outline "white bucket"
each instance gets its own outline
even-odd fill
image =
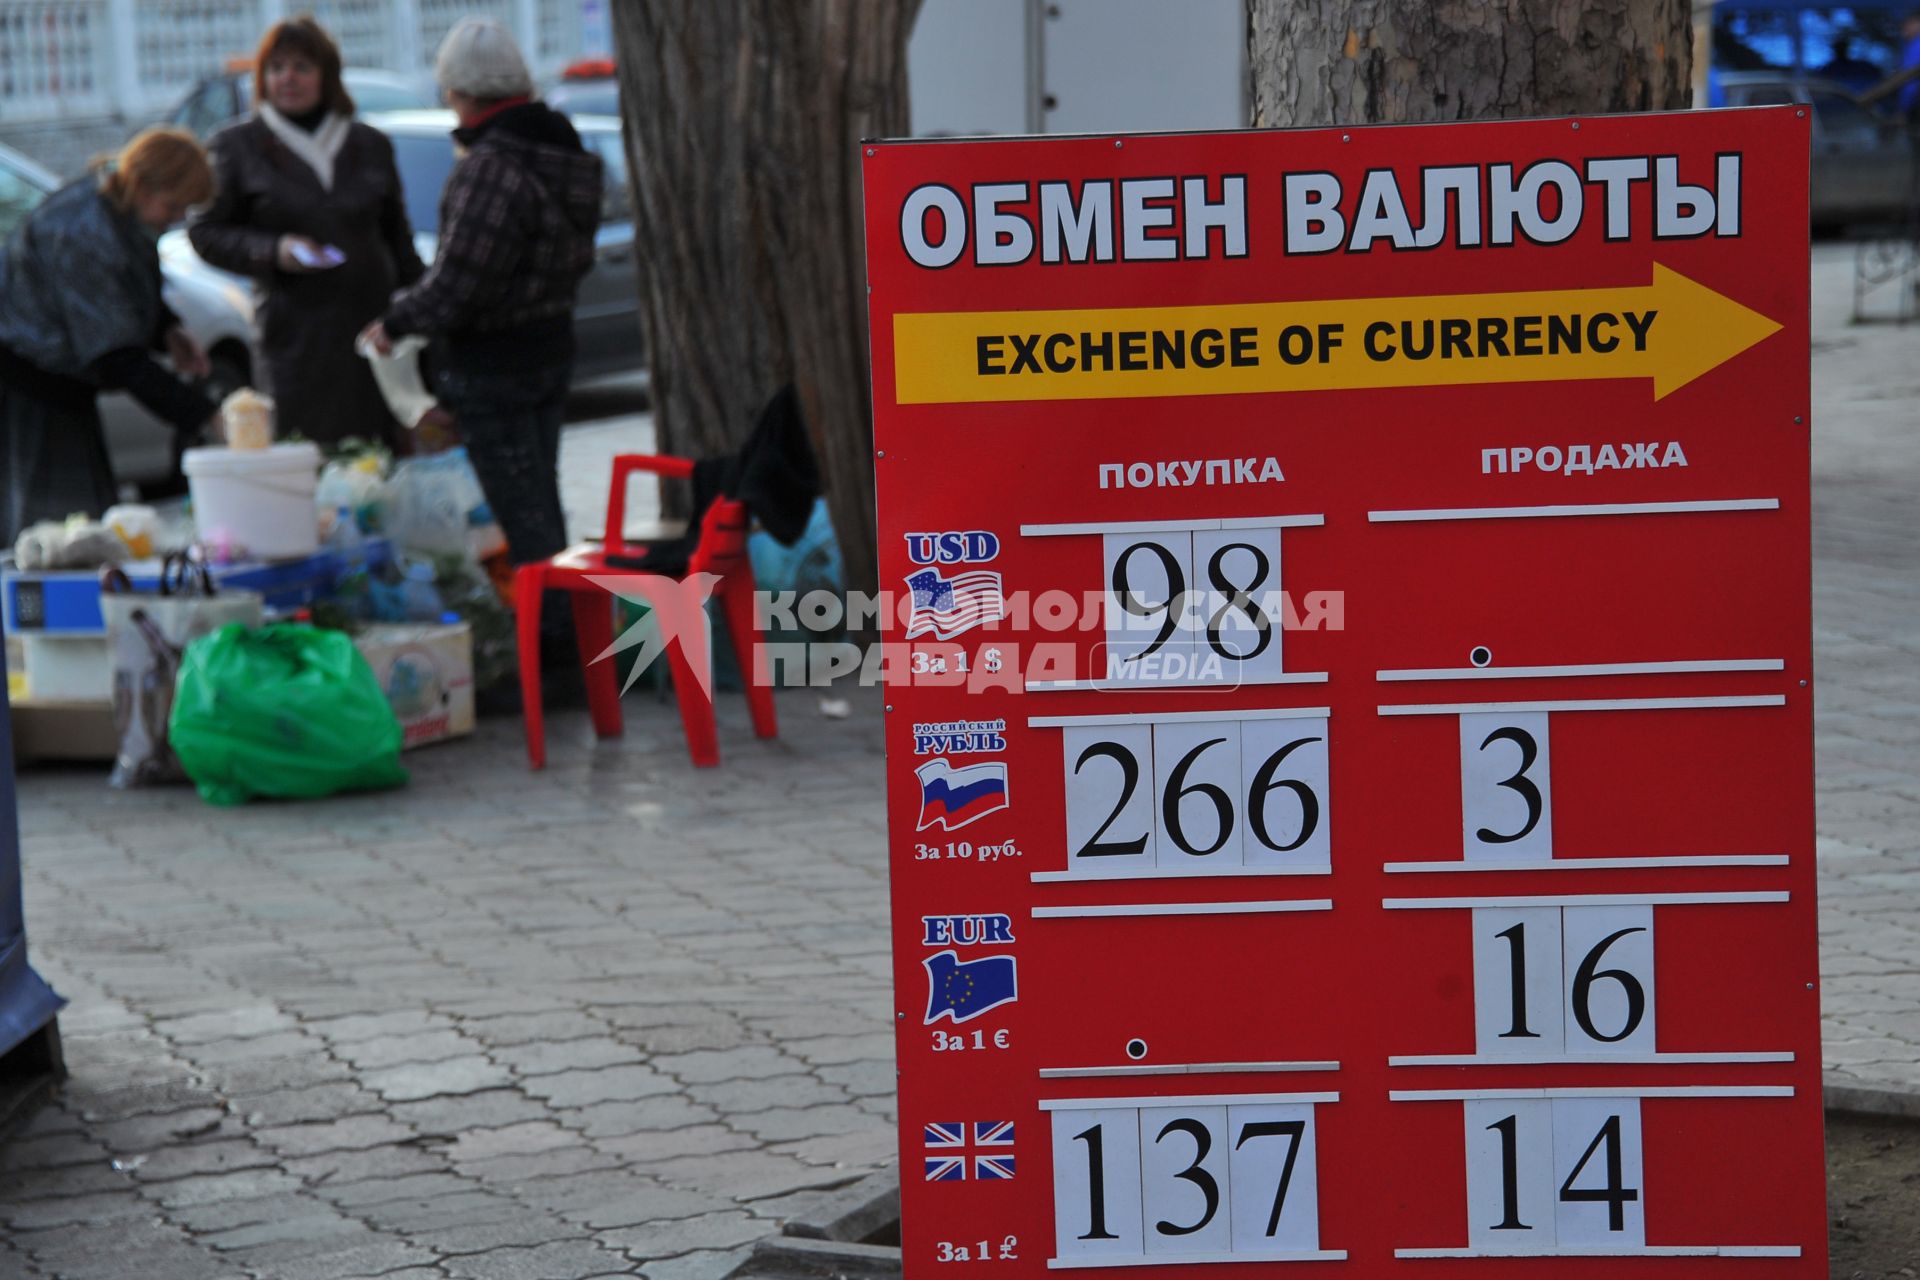
[[[244,548],[253,558],[263,560],[299,558],[318,550],[318,522],[314,496],[321,459],[314,444],[303,442],[276,445],[262,450],[237,450],[224,447],[200,447],[186,450],[182,467],[188,479],[198,533],[202,540],[227,540]]]

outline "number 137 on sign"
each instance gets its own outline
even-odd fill
[[[1246,1103],[1206,1105],[1206,1100],[1169,1098],[1150,1105],[1061,1109],[1052,1115],[1056,1251],[1062,1264],[1166,1256],[1168,1261],[1273,1257],[1318,1251],[1317,1164],[1312,1103]]]

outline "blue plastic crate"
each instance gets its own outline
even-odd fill
[[[97,571],[6,572],[0,573],[0,617],[9,633],[81,636],[105,633]],[[378,568],[393,558],[387,539],[368,539],[357,551],[343,554],[324,548],[305,558],[268,563],[244,562],[210,568],[217,587],[258,592],[269,611],[292,611],[329,596],[341,574],[350,568]],[[161,566],[159,561],[138,561],[123,566],[135,591],[157,591]]]
[[[97,635],[104,631],[97,574],[91,571],[20,573],[9,570],[0,574],[0,614],[7,632],[20,635],[74,636]]]

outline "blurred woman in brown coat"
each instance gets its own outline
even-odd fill
[[[278,409],[280,432],[328,444],[350,436],[375,439],[404,451],[407,438],[387,409],[366,361],[353,350],[359,331],[383,312],[391,294],[424,274],[412,240],[391,143],[382,133],[353,119],[353,103],[342,83],[340,53],[330,36],[309,17],[275,24],[262,41],[255,63],[255,116],[221,130],[210,142],[219,195],[189,228],[194,248],[210,264],[254,278],[260,295],[259,340]]]

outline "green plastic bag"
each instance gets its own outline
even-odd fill
[[[204,800],[217,805],[237,805],[255,796],[315,798],[339,791],[404,786],[408,775],[398,762],[403,733],[372,671],[347,634],[295,624],[278,624],[252,629],[234,623],[197,639],[184,650],[169,725],[169,741]]]

